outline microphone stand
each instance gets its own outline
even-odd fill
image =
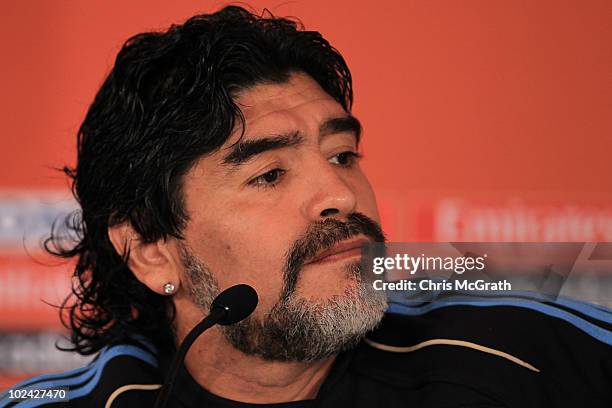
[[[187,335],[179,348],[172,361],[167,375],[168,381],[162,388],[160,393],[157,398],[154,408],[164,408],[172,392],[178,371],[189,349],[193,343],[203,332],[216,324],[224,318],[227,313],[227,310],[220,308],[213,308],[208,316],[206,317],[191,330]]]
[[[171,363],[166,379],[165,383],[157,397],[154,408],[165,408],[172,392],[179,368],[182,363],[189,349],[194,342],[203,332],[216,324],[227,325],[234,324],[248,317],[256,308],[258,301],[258,297],[256,291],[248,285],[244,284],[238,284],[227,289],[220,294],[213,300],[209,314],[189,332],[181,344]]]

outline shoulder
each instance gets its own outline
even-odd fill
[[[161,380],[158,368],[158,358],[156,350],[145,341],[139,340],[131,343],[105,347],[88,366],[60,373],[42,375],[24,381],[12,387],[0,397],[0,407],[28,408],[33,407],[117,407],[130,405],[135,406],[150,405],[157,391],[161,386]],[[33,397],[25,400],[15,400],[18,394]],[[39,394],[34,397],[33,392]]]
[[[547,300],[526,298],[522,299],[468,299],[464,297],[419,304],[393,300],[379,328],[368,335],[357,354],[365,372],[402,387],[415,382],[446,382],[471,388],[488,396],[493,400],[502,401],[511,406],[565,406],[575,402],[579,405],[592,401],[589,406],[605,406],[603,402],[612,400],[610,387],[612,368],[612,312],[604,307],[566,299]]]

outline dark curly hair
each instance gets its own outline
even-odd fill
[[[318,32],[306,31],[298,22],[270,15],[258,16],[241,7],[228,6],[215,13],[196,15],[180,25],[173,25],[166,31],[139,34],[127,40],[118,54],[114,66],[95,97],[78,132],[77,142],[78,154],[76,168],[64,167],[63,171],[72,179],[72,190],[82,209],[67,218],[62,228],[54,228],[45,243],[46,250],[55,255],[76,260],[71,294],[62,305],[62,321],[71,331],[72,350],[87,355],[137,334],[144,335],[164,349],[172,344],[171,324],[175,312],[170,299],[155,293],[137,280],[126,265],[129,254],[119,255],[108,237],[108,227],[128,222],[146,243],[169,237],[180,238],[189,216],[185,212],[181,189],[183,177],[199,158],[220,148],[237,125],[244,127],[244,118],[234,100],[239,92],[260,83],[283,83],[293,71],[307,73],[348,112],[351,108],[353,96],[351,74],[342,56]]]

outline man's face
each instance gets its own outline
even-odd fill
[[[242,92],[236,100],[245,117],[245,133],[241,139],[239,128],[218,151],[201,159],[186,176],[184,182],[185,206],[190,218],[185,233],[186,257],[209,273],[221,290],[240,282],[250,284],[258,292],[260,302],[252,318],[260,322],[266,319],[284,296],[297,309],[305,307],[320,311],[345,300],[350,303],[364,296],[362,277],[357,267],[360,260],[359,243],[383,239],[382,233],[375,228],[379,220],[374,194],[368,180],[360,169],[357,157],[358,131],[350,115],[311,78],[304,74],[292,74],[289,81],[279,84],[260,84]],[[382,314],[382,301],[375,295],[376,301],[362,302],[361,308],[377,309],[377,316]],[[199,283],[191,276],[186,279],[197,293]],[[331,255],[318,259],[330,248]],[[203,307],[205,302],[195,299]],[[360,313],[351,305],[353,313]]]

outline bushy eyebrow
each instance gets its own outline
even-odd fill
[[[237,167],[249,161],[255,156],[267,151],[296,146],[303,142],[303,136],[297,131],[290,133],[263,137],[247,140],[240,140],[229,148],[229,153],[223,158],[222,163],[233,167]],[[354,133],[357,145],[359,142],[362,128],[360,122],[352,115],[341,117],[336,117],[325,120],[319,127],[319,139],[328,135],[347,132]]]
[[[344,133],[346,132],[353,133],[355,136],[357,144],[359,144],[362,128],[361,124],[357,118],[349,114],[348,116],[331,118],[327,120],[320,125],[319,132],[319,137],[321,138],[327,135],[331,134]]]
[[[242,140],[232,146],[229,153],[224,158],[222,163],[227,165],[238,166],[245,163],[255,156],[269,150],[274,150],[287,147],[295,146],[301,143],[303,139],[299,132],[292,132],[294,133],[266,137],[249,140]]]

